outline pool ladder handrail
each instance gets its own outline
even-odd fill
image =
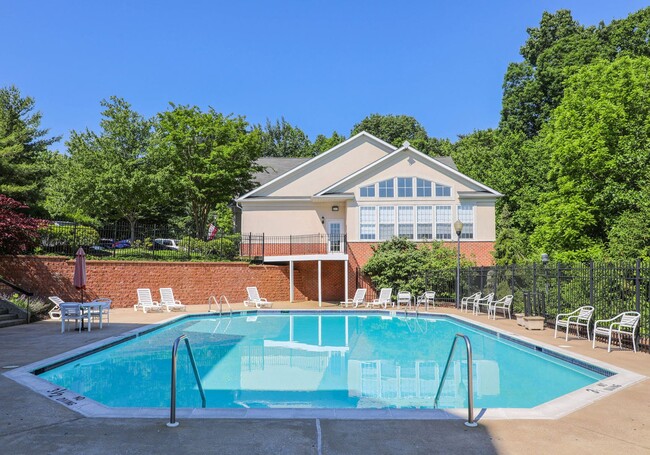
[[[470,340],[466,335],[457,333],[454,338],[452,345],[439,385],[434,402],[434,407],[437,408],[439,398],[446,375],[456,346],[456,342],[459,337],[464,339],[467,351],[467,372],[468,394],[468,418],[464,425],[471,427],[476,427],[478,424],[474,421],[473,414],[473,378],[472,355],[472,349]]]
[[[228,307],[230,315],[232,316],[232,308],[226,296],[225,295],[221,295],[217,302],[216,296],[213,295],[208,298],[208,312],[212,312],[211,307],[214,301],[215,305],[219,305],[219,313],[220,317],[222,314],[223,304],[224,300],[225,302]]]
[[[202,408],[206,408],[206,398],[202,383],[196,364],[189,340],[185,334],[183,334],[176,338],[172,347],[171,372],[171,388],[170,411],[170,420],[166,425],[169,427],[175,427],[180,424],[176,420],[176,394],[177,360],[178,347],[181,340],[184,340],[188,353],[202,401]]]

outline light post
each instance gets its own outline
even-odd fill
[[[460,241],[463,225],[463,223],[458,219],[454,224],[454,228],[457,235],[457,260],[456,283],[456,308],[460,308]]]

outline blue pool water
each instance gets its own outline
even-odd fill
[[[190,339],[210,408],[272,407],[349,408],[431,408],[455,333],[468,335],[473,346],[474,386],[475,407],[496,408],[530,408],[603,379],[608,372],[587,369],[451,318],[417,318],[393,317],[377,314],[269,314],[259,313],[255,315],[189,317],[146,334],[40,373],[44,379],[112,407],[169,407],[171,345],[177,336],[184,333]],[[458,408],[467,407],[466,353],[462,342],[456,351],[441,393],[440,408]],[[201,401],[185,348],[181,343],[178,360],[178,407],[201,407]]]

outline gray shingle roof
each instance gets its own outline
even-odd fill
[[[261,186],[307,161],[312,158],[294,158],[272,157],[265,157],[257,159],[257,164],[258,164],[266,168],[267,170],[254,174],[253,179]]]

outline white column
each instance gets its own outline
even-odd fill
[[[344,300],[346,300],[349,298],[348,281],[348,260],[344,260],[344,289],[345,295]]]
[[[294,303],[294,266],[293,261],[290,261],[289,267],[290,277],[290,291],[289,295],[290,299],[290,303]]]
[[[318,259],[318,297],[319,307],[322,307],[322,261]]]

